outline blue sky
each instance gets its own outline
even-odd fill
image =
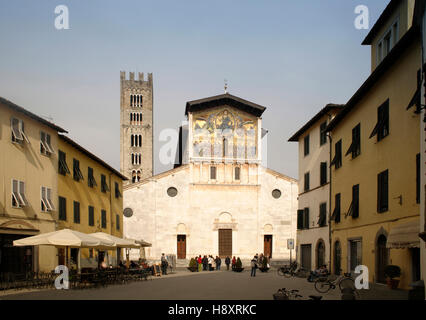
[[[345,103],[370,74],[370,47],[360,45],[369,30],[358,30],[354,27],[355,7],[363,3],[370,9],[370,29],[390,0],[343,0],[200,1],[114,1],[110,0],[72,1],[2,1],[0,5],[0,95],[39,115],[52,117],[54,122],[68,130],[72,138],[119,169],[119,71],[152,72],[154,79],[155,173],[169,169],[158,162],[158,152],[162,144],[157,140],[161,129],[177,128],[183,119],[186,101],[223,93],[224,78],[228,80],[230,93],[268,107],[263,116],[263,126],[269,130],[268,145],[268,167],[297,178],[297,144],[287,142],[288,138],[328,102]],[[55,6],[66,4],[69,8],[70,30],[58,30],[54,28]]]

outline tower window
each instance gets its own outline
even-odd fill
[[[143,96],[139,94],[135,95],[130,95],[130,106],[133,107],[142,107],[143,103]]]
[[[235,180],[240,180],[240,167],[235,167]]]
[[[212,180],[216,180],[216,168],[217,170],[216,166],[211,166],[210,169],[210,179]]]

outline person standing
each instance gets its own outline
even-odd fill
[[[206,271],[207,269],[208,263],[208,259],[206,255],[203,257],[203,271]]]
[[[167,275],[167,271],[168,263],[164,253],[162,253],[161,261],[161,265],[162,273],[163,275]]]
[[[257,262],[256,256],[254,256],[254,257],[251,261],[251,277],[255,277],[256,276]]]
[[[213,263],[213,259],[211,255],[210,255],[208,259],[209,272],[210,271],[214,270],[213,269],[212,267]]]
[[[221,261],[222,262],[220,257],[218,255],[216,258],[216,269],[219,270],[220,270],[221,265]]]
[[[234,270],[236,266],[236,260],[235,255],[232,260],[232,270]]]
[[[202,270],[202,258],[200,254],[198,258],[197,257],[198,268],[198,272],[201,272]]]
[[[225,259],[225,263],[227,267],[227,270],[229,270],[229,266],[231,261],[230,260],[229,256],[228,255]]]

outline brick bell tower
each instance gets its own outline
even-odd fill
[[[138,73],[138,80],[135,80],[134,72],[129,72],[129,79],[126,79],[126,72],[120,71],[120,166],[121,173],[129,179],[128,183],[134,183],[153,176],[153,84],[152,73],[148,73],[148,78],[146,81],[143,73]]]

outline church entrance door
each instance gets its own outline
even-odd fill
[[[177,235],[177,259],[186,259],[186,235]]]
[[[272,235],[264,235],[264,256],[269,257],[267,258],[272,258]]]
[[[221,258],[232,257],[232,229],[219,229],[219,255]]]

